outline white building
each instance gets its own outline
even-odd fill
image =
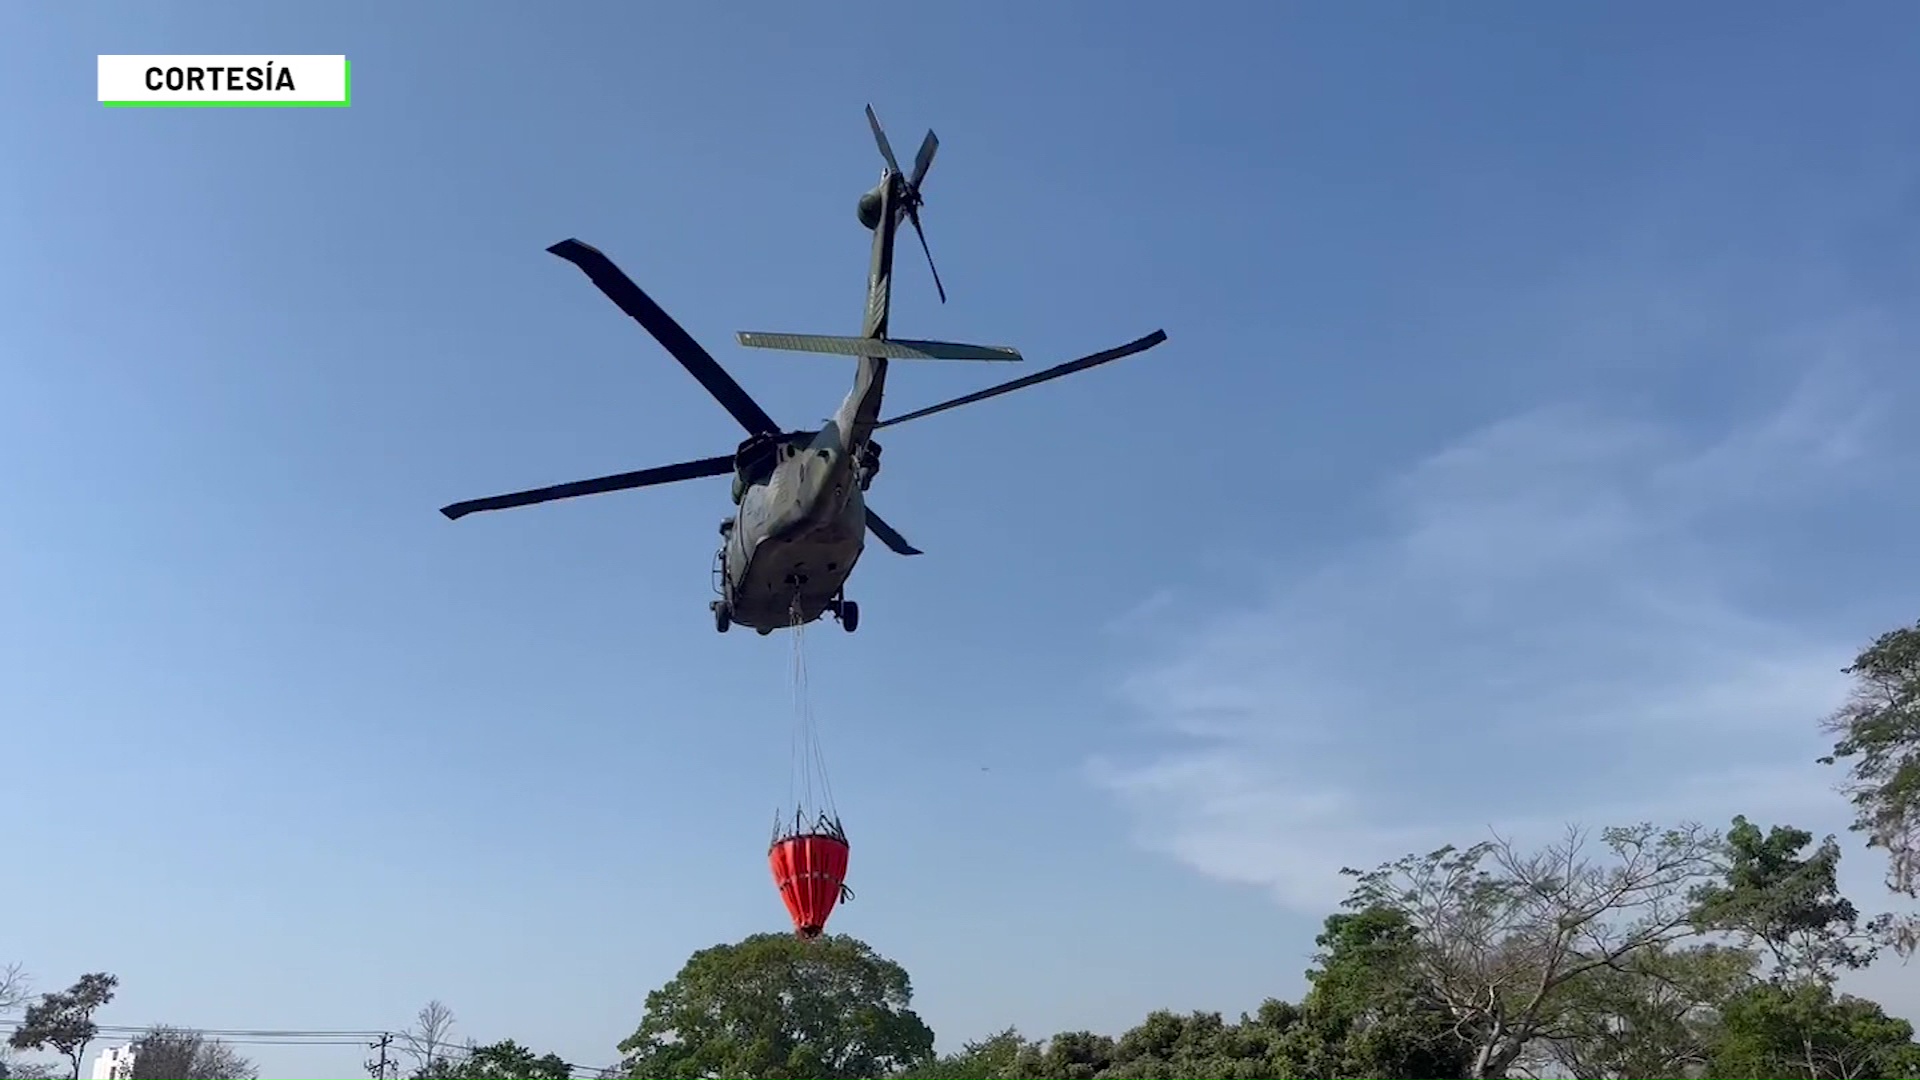
[[[92,1080],[124,1080],[132,1076],[135,1053],[134,1046],[130,1045],[109,1047],[101,1051],[94,1060],[92,1068]]]

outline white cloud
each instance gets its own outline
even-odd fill
[[[1092,762],[1092,778],[1132,808],[1140,843],[1220,880],[1261,887],[1303,914],[1323,914],[1345,891],[1338,869],[1486,836],[1489,826],[1546,837],[1568,821],[1597,825],[1688,817],[1720,824],[1736,813],[1823,830],[1842,828],[1847,810],[1814,758],[1823,749],[1816,723],[1845,693],[1843,667],[1874,628],[1811,629],[1762,605],[1772,573],[1768,541],[1851,481],[1888,412],[1855,381],[1840,348],[1814,350],[1802,382],[1775,407],[1711,434],[1574,407],[1550,407],[1491,424],[1432,454],[1381,487],[1382,527],[1336,558],[1291,577],[1253,607],[1180,621],[1178,600],[1154,599],[1155,623],[1180,626],[1120,688],[1157,743],[1145,752],[1109,753]]]

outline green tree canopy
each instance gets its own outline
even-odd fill
[[[1525,1055],[1533,1075],[1558,1075],[1582,1078],[1675,1078],[1695,1076],[1708,1064],[1721,1036],[1719,1006],[1752,983],[1757,957],[1749,950],[1709,944],[1649,947],[1622,964],[1592,969],[1564,986],[1555,1019]]]
[[[903,1080],[1168,1080],[1191,1077],[1212,1080],[1256,1080],[1271,1077],[1461,1077],[1466,1047],[1451,1031],[1452,1019],[1423,993],[1408,957],[1415,941],[1403,918],[1389,911],[1332,915],[1320,939],[1319,968],[1308,975],[1315,983],[1303,1007],[1268,998],[1254,1013],[1231,1021],[1218,1012],[1155,1011],[1117,1038],[1078,1030],[1035,1041],[1012,1027],[900,1075]]]
[[[1031,1048],[1037,1051],[1039,1046],[1023,1037],[1015,1028],[1010,1027],[984,1039],[967,1042],[958,1053],[940,1056],[901,1071],[898,1075],[901,1080],[998,1080],[1017,1076],[1018,1064]]]
[[[1711,1058],[1712,1077],[1800,1078],[1804,1080],[1889,1080],[1920,1075],[1920,1046],[1914,1042],[1914,1027],[1906,1020],[1888,1017],[1877,1003],[1835,993],[1824,983],[1785,985],[1769,983],[1752,987],[1725,1003],[1721,1010],[1724,1033]]]
[[[39,1001],[28,1006],[23,1017],[9,1039],[12,1048],[38,1050],[50,1047],[70,1060],[72,1080],[77,1080],[85,1050],[99,1031],[92,1018],[94,1011],[112,1000],[118,984],[118,977],[104,972],[85,974],[65,991],[43,994]]]
[[[1814,840],[1810,831],[1777,825],[1764,834],[1743,816],[1736,816],[1728,833],[1725,880],[1701,891],[1695,922],[1700,928],[1736,933],[1747,946],[1762,945],[1774,962],[1774,977],[1788,982],[1831,982],[1841,970],[1867,966],[1879,952],[1875,938],[1883,922],[1871,921],[1863,928],[1855,905],[1839,892],[1837,873],[1841,852],[1834,836],[1826,837],[1811,853],[1801,854]]]
[[[1297,1077],[1412,1076],[1438,1078],[1466,1076],[1472,1050],[1456,1028],[1456,1019],[1429,979],[1421,934],[1406,911],[1378,904],[1328,916],[1317,939],[1316,968],[1306,973],[1311,986],[1293,1024],[1289,1024],[1269,1057],[1271,1065]]]
[[[851,1080],[883,1076],[930,1061],[933,1056],[934,1033],[910,1008],[911,986],[906,970],[850,936],[834,935],[806,941],[789,934],[766,933],[696,952],[673,979],[648,995],[641,1025],[620,1047],[631,1075],[662,1080],[732,1077],[790,1080]]]
[[[1827,731],[1837,737],[1832,753],[1820,759],[1824,763],[1848,762],[1847,789],[1855,809],[1853,829],[1866,835],[1869,846],[1886,850],[1889,858],[1888,887],[1910,898],[1920,897],[1920,623],[1881,635],[1844,671],[1856,679],[1850,700],[1826,720]],[[1909,920],[1896,944],[1909,953],[1920,943],[1920,924]]]
[[[540,1055],[510,1039],[491,1044],[473,1047],[453,1071],[460,1080],[571,1080],[572,1070],[568,1063],[553,1053]]]

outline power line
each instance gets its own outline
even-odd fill
[[[354,1041],[366,1041],[378,1038],[386,1032],[374,1031],[338,1031],[207,1029],[180,1026],[175,1029],[211,1037],[303,1039],[301,1038],[324,1038]],[[119,1025],[112,1026],[100,1025],[98,1030],[104,1033],[131,1034],[143,1034],[154,1028]]]
[[[286,1039],[248,1039],[218,1038],[217,1041],[224,1045],[234,1047],[349,1047],[360,1048],[370,1045],[366,1041],[360,1040],[328,1039],[308,1040]]]
[[[376,1030],[244,1029],[216,1029],[164,1024],[138,1026],[132,1025],[96,1024],[95,1029],[101,1035],[143,1035],[160,1027],[209,1037],[247,1039],[265,1039],[295,1041],[310,1039],[337,1040],[360,1042],[377,1039],[388,1032]],[[0,1028],[17,1029],[24,1022],[19,1019],[0,1019]]]
[[[379,1059],[365,1062],[368,1072],[381,1080],[391,1080],[401,1065],[388,1053],[394,1046],[396,1034],[390,1031],[339,1029],[215,1029],[166,1024],[152,1025],[95,1024],[98,1036],[123,1037],[131,1041],[159,1029],[166,1029],[213,1039],[238,1047],[362,1047],[378,1051]],[[592,1067],[563,1062],[570,1073],[585,1080],[597,1080],[619,1074],[620,1066]],[[0,1018],[0,1031],[16,1030],[23,1024],[19,1018]],[[474,1045],[449,1044],[448,1051],[471,1051]]]

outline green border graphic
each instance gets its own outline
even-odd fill
[[[283,101],[261,100],[235,101],[168,101],[134,100],[104,101],[99,103],[104,107],[117,108],[343,108],[351,105],[351,60],[343,60],[344,77],[343,98],[337,101]]]

